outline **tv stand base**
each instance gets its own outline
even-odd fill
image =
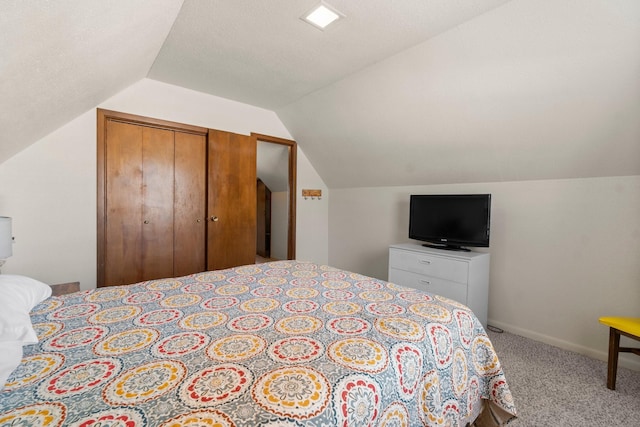
[[[471,252],[471,250],[467,248],[459,246],[447,245],[442,245],[427,243],[423,243],[422,246],[432,248],[446,250],[452,251]]]

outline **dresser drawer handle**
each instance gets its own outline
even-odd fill
[[[422,259],[418,261],[420,262],[419,263],[428,265],[432,263],[431,262],[430,260]]]
[[[431,281],[423,279],[420,279],[419,282],[422,283],[426,285],[430,285],[431,283]]]

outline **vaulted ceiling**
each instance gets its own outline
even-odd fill
[[[494,181],[640,174],[640,3],[636,0],[329,0],[346,17],[323,32],[299,20],[318,0],[87,0],[41,1],[3,0],[0,4],[0,162],[141,79],[146,77],[275,111],[330,187],[345,187]]]

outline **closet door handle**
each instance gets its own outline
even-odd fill
[[[211,220],[212,222],[216,222],[218,221],[218,217],[216,216],[211,216]]]
[[[430,260],[422,259],[418,261],[420,262],[419,263],[428,265],[432,263],[431,262]]]

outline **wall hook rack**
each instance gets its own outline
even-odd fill
[[[322,195],[322,190],[318,189],[303,189],[302,191],[302,195],[306,201],[309,197],[313,200],[317,198],[319,200],[321,199]]]

